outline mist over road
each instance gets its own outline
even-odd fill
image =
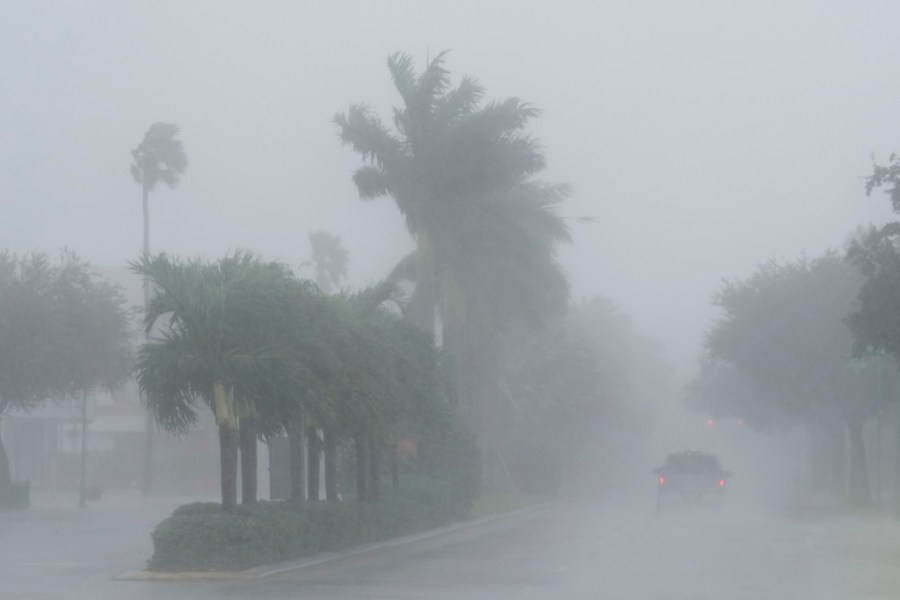
[[[877,556],[879,540],[886,537],[881,523],[862,520],[817,520],[780,517],[735,506],[718,511],[686,507],[656,516],[644,502],[602,508],[584,503],[561,503],[532,515],[371,556],[338,562],[245,587],[237,586],[227,591],[230,597],[390,598],[494,598],[762,599],[827,599],[892,598],[900,588],[900,556]]]

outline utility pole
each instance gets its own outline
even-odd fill
[[[87,459],[87,429],[88,425],[87,412],[87,393],[85,390],[82,394],[82,428],[81,462],[80,471],[80,490],[78,507],[83,509],[87,506],[86,497]]]
[[[881,507],[882,474],[881,463],[881,447],[882,449],[881,439],[882,419],[884,390],[883,381],[883,353],[879,352],[877,356],[876,371],[876,399],[875,416],[876,420],[875,441],[874,464],[875,487],[874,492],[876,507]]]
[[[143,495],[148,495],[152,492],[153,480],[153,449],[155,422],[148,408],[145,420],[145,444],[142,467],[141,490]],[[142,250],[143,256],[149,256],[150,249],[149,234],[149,190],[145,175],[142,179],[143,238]],[[150,282],[145,273],[142,280],[143,302],[143,314],[146,316],[151,297]],[[149,341],[149,332],[145,332],[145,341]],[[147,404],[143,403],[146,409]]]
[[[897,385],[897,390],[898,396],[894,402],[895,426],[895,465],[894,488],[895,512],[895,519],[900,521],[900,385]]]

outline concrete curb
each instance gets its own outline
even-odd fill
[[[115,580],[128,581],[210,582],[221,581],[238,581],[259,580],[290,572],[298,571],[351,557],[359,556],[388,548],[398,547],[455,532],[535,512],[550,506],[552,502],[544,502],[522,508],[465,521],[461,521],[448,525],[400,537],[353,547],[343,551],[323,553],[312,556],[269,565],[264,565],[241,571],[162,572],[142,570],[127,572],[112,578]]]

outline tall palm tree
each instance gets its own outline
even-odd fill
[[[523,130],[538,113],[536,109],[516,98],[483,104],[484,88],[475,80],[465,76],[456,87],[451,87],[450,75],[444,66],[445,52],[434,58],[420,75],[415,73],[412,56],[396,52],[388,58],[388,67],[404,105],[394,109],[394,131],[388,129],[371,109],[362,104],[353,105],[334,119],[340,130],[340,139],[362,155],[365,164],[352,176],[362,199],[391,196],[405,218],[410,233],[415,238],[418,277],[413,300],[413,321],[425,331],[434,332],[437,295],[437,272],[442,247],[456,232],[446,230],[446,223],[484,195],[501,190],[540,171],[545,163],[538,143]]]
[[[394,272],[414,272],[416,281],[412,305],[413,321],[426,332],[434,331],[436,306],[441,308],[444,344],[456,358],[457,385],[465,418],[487,446],[493,411],[490,398],[496,395],[501,370],[499,337],[510,317],[535,320],[548,310],[566,306],[568,286],[554,255],[557,243],[569,241],[569,231],[556,210],[568,193],[567,187],[542,183],[532,178],[546,166],[539,143],[524,130],[539,111],[516,98],[483,104],[484,89],[473,79],[464,77],[457,87],[451,87],[442,52],[418,75],[408,54],[393,54],[387,63],[404,106],[394,109],[394,131],[390,130],[365,105],[355,105],[335,118],[343,142],[352,146],[365,160],[353,177],[362,199],[391,196],[401,211],[416,242],[415,256]],[[483,455],[490,461],[490,447]]]
[[[158,122],[151,125],[140,144],[131,151],[133,162],[130,169],[133,179],[142,186],[143,232],[142,254],[146,255],[150,253],[149,230],[149,195],[161,181],[171,189],[177,188],[181,177],[187,169],[188,161],[181,140],[177,139],[179,128],[176,124]],[[145,494],[150,492],[152,487],[152,464],[153,430],[154,426],[152,418],[148,415],[146,425],[146,441],[142,471],[142,490]],[[144,309],[146,312],[150,299],[150,289],[147,277],[143,279],[143,293]]]

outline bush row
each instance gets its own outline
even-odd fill
[[[379,503],[335,502],[309,502],[298,508],[282,501],[261,501],[251,505],[241,505],[232,513],[226,513],[218,503],[197,503],[181,506],[168,518],[159,524],[152,534],[154,553],[149,562],[150,570],[174,571],[242,569],[403,535],[442,525],[465,516],[474,498],[459,493],[458,488],[446,482],[418,477],[403,479],[400,494],[386,494]]]

